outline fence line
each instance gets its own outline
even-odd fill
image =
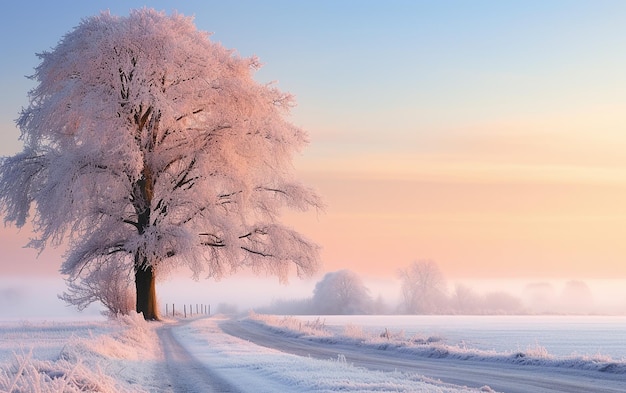
[[[211,313],[210,304],[200,304],[196,303],[195,311],[195,315],[210,315]],[[185,318],[194,316],[193,309],[193,304],[183,304],[183,310],[182,315],[179,311],[179,316],[183,316]],[[166,303],[165,306],[165,316],[176,316],[176,310],[175,303],[170,304]],[[171,304],[171,310],[169,309]]]

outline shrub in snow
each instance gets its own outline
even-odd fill
[[[353,324],[346,324],[344,328],[344,336],[359,340],[364,339],[368,336],[366,334],[360,326]]]
[[[535,345],[531,347],[530,347],[525,351],[525,355],[533,358],[542,359],[549,359],[553,357],[551,356],[546,348],[538,344]]]

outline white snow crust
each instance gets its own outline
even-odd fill
[[[154,384],[161,357],[157,339],[153,329],[140,315],[135,314],[110,321],[88,322],[13,322],[0,324],[0,392],[39,392],[43,393],[104,392],[145,392],[154,391]]]
[[[331,342],[345,344],[351,344],[372,349],[389,350],[395,350],[400,353],[427,358],[468,360],[546,367],[557,367],[626,375],[626,358],[616,360],[610,356],[601,354],[587,355],[574,354],[565,356],[559,356],[551,354],[539,344],[523,349],[512,351],[499,352],[494,350],[484,350],[462,345],[452,345],[445,343],[443,338],[439,336],[426,336],[420,335],[408,336],[402,331],[386,329],[379,334],[373,334],[356,325],[346,324],[343,333],[327,328],[323,319],[319,317],[309,321],[287,316],[266,315],[251,313],[249,319],[281,334],[297,337],[320,342]]]
[[[266,392],[285,392],[289,391],[306,392],[438,392],[445,393],[478,391],[474,389],[446,385],[426,380],[421,375],[398,372],[378,372],[352,366],[340,355],[335,359],[321,360],[288,354],[272,349],[255,345],[249,342],[224,334],[218,326],[218,318],[197,320],[176,330],[177,338],[198,360],[215,370],[224,378],[243,391]],[[489,391],[486,386],[482,391]]]
[[[174,382],[166,361],[168,357],[159,340],[159,329],[169,329],[174,337],[190,355],[194,367],[229,384],[237,392],[281,392],[286,391],[309,392],[425,392],[429,393],[494,392],[488,385],[475,389],[447,384],[407,371],[380,371],[365,369],[352,364],[338,351],[335,357],[324,359],[289,354],[226,334],[220,326],[224,323],[241,323],[227,321],[227,317],[214,316],[209,318],[147,322],[139,315],[135,314],[113,320],[81,321],[0,322],[0,392],[176,392],[174,386],[183,386]],[[539,348],[507,353],[480,350],[447,344],[438,336],[406,337],[400,332],[391,330],[385,335],[373,334],[356,325],[346,325],[343,333],[327,329],[321,319],[304,322],[296,318],[252,314],[242,322],[257,329],[273,330],[279,336],[295,337],[304,341],[323,344],[335,343],[340,347],[352,346],[370,354],[378,350],[395,351],[400,356],[434,358],[452,363],[465,360],[497,365],[504,373],[521,364],[539,367],[542,373],[555,376],[564,368],[582,373],[600,372],[614,381],[612,386],[618,386],[621,376],[626,374],[626,362],[600,356],[554,356]],[[201,382],[192,381],[182,385],[202,390]]]
[[[81,322],[0,322],[0,331],[3,339],[0,345],[0,392],[77,392],[86,391],[109,392],[173,392],[165,370],[164,357],[155,331],[164,324],[145,322],[141,316],[134,315],[109,321]],[[320,360],[292,355],[256,345],[223,333],[219,327],[220,317],[213,317],[173,326],[174,335],[198,361],[241,391],[268,392],[287,391],[310,392],[332,392],[337,391],[360,392],[421,392],[453,393],[478,391],[427,380],[419,375],[396,372],[374,372],[349,365],[340,355],[337,359]],[[481,391],[492,391],[487,386]]]

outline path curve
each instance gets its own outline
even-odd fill
[[[159,338],[165,363],[165,370],[169,384],[168,392],[181,393],[203,392],[216,393],[241,393],[240,390],[233,386],[199,361],[184,348],[177,340],[171,330],[181,325],[179,324],[173,324],[167,323],[156,329],[157,334]]]
[[[626,382],[623,375],[561,368],[557,369],[532,366],[504,365],[493,362],[449,359],[431,359],[404,355],[396,351],[388,351],[369,349],[352,345],[327,344],[279,335],[246,320],[226,320],[219,325],[225,333],[250,341],[258,345],[274,348],[283,352],[323,359],[336,358],[341,353],[350,364],[374,370],[411,372],[452,384],[477,388],[487,385],[499,392],[514,393],[626,393]]]

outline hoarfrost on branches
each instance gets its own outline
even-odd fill
[[[160,275],[180,266],[188,266],[196,277],[203,274],[217,278],[243,267],[269,271],[284,280],[294,264],[299,275],[314,273],[318,264],[318,247],[293,230],[278,223],[282,207],[303,210],[322,207],[318,196],[294,178],[291,158],[307,144],[307,134],[286,119],[293,104],[293,98],[271,85],[255,83],[252,73],[260,67],[258,59],[242,57],[210,40],[207,33],[196,30],[191,18],[143,9],[132,11],[127,18],[104,13],[84,20],[50,51],[39,54],[41,62],[32,78],[39,84],[29,93],[30,105],[22,111],[17,121],[24,145],[23,153],[2,159],[0,167],[0,208],[6,220],[24,226],[34,206],[32,220],[39,237],[29,245],[42,249],[49,245],[69,244],[62,270],[73,281],[98,270],[90,266],[104,264],[128,266],[136,272],[151,270]]]
[[[401,287],[405,310],[406,312],[414,314],[431,314],[440,312],[445,308],[446,296],[445,289],[446,291],[445,277],[435,262],[430,260],[420,260],[412,262],[408,267],[399,270],[398,274],[401,281]]]
[[[312,301],[315,312],[321,314],[367,314],[371,312],[373,304],[369,291],[361,279],[355,272],[346,269],[328,273],[316,284]]]
[[[129,268],[112,264],[105,263],[100,265],[92,264],[89,272],[82,272],[80,280],[69,280],[68,285],[68,290],[58,297],[61,299],[75,306],[82,311],[94,302],[99,302],[107,309],[101,313],[107,316],[112,317],[129,314],[135,307],[134,297],[135,293],[131,286],[132,282]]]

